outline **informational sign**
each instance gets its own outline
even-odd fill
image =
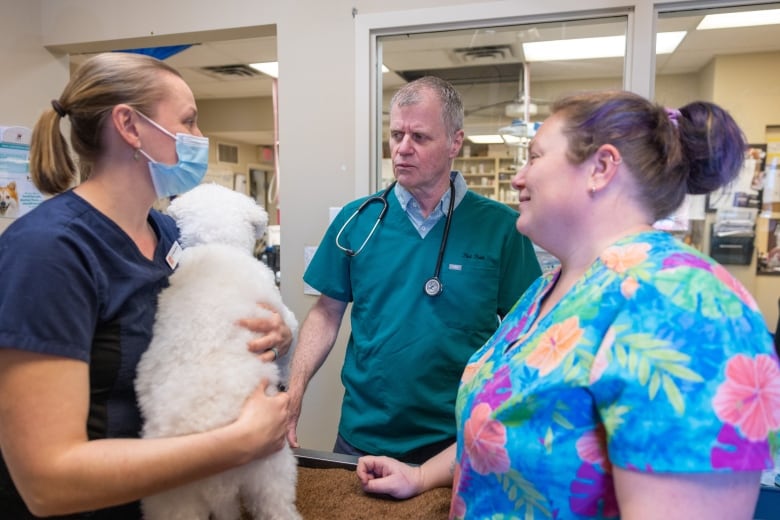
[[[762,212],[764,216],[771,218],[777,218],[780,214],[780,126],[766,126],[767,149],[766,160],[766,169],[764,174],[763,189],[764,187]]]
[[[29,171],[29,143],[21,143],[0,141],[0,219],[15,219],[30,211],[43,201],[44,197],[31,182]]]
[[[730,210],[734,208],[758,208],[760,198],[759,193],[762,188],[764,167],[766,161],[768,148],[766,144],[749,144],[741,170],[736,179],[732,182],[707,196],[707,211]]]

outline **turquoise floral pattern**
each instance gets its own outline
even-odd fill
[[[539,303],[560,273],[548,273],[526,292],[490,340],[473,356],[463,374],[457,405],[459,463],[455,469],[451,518],[591,519],[620,517],[612,476],[613,465],[637,472],[757,471],[772,466],[769,440],[780,432],[780,369],[765,322],[750,294],[721,266],[663,232],[648,232],[626,237],[607,249],[563,299],[535,324]]]

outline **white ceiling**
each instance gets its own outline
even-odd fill
[[[401,76],[408,71],[441,71],[443,75],[448,72],[457,76],[465,66],[477,66],[477,76],[496,74],[499,66],[523,63],[522,42],[581,37],[595,34],[601,36],[625,34],[625,23],[622,19],[611,18],[591,21],[540,24],[463,30],[383,38],[383,62],[392,72],[383,75],[383,88],[392,91],[406,80]],[[247,75],[248,67],[233,69],[231,74],[216,74],[204,68],[219,66],[245,66],[250,63],[276,60],[276,36],[268,36],[197,44],[165,60],[180,71],[198,100],[230,98],[267,97],[272,96],[272,79],[261,73]],[[662,17],[657,24],[657,32],[685,30],[687,35],[674,53],[656,56],[656,73],[661,75],[693,73],[700,70],[716,55],[780,51],[780,25],[725,30],[695,31],[701,15],[686,15]],[[622,76],[623,59],[602,59],[536,63],[530,64],[532,81],[565,80]],[[267,133],[242,132],[238,133],[225,132],[217,137],[255,144],[270,144]],[[497,110],[503,110],[500,95],[493,92],[490,97],[478,99],[464,95],[467,115],[474,105],[497,105]],[[488,46],[498,46],[502,52],[484,57],[470,57],[456,49],[483,49]],[[516,81],[505,86],[504,92],[517,92],[518,86]],[[86,55],[72,56],[74,64],[80,63]]]

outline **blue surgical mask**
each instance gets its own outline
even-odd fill
[[[174,135],[141,112],[136,112],[162,132],[175,140],[178,163],[171,165],[164,164],[156,161],[140,148],[138,151],[147,158],[150,174],[156,193],[159,198],[182,194],[198,185],[205,175],[208,167],[209,140],[205,137],[200,137],[190,134],[178,133]]]

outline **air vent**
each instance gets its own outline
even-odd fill
[[[495,45],[479,46],[464,48],[457,48],[453,51],[460,60],[465,63],[470,63],[474,64],[500,61],[504,61],[513,58],[512,48],[508,45]]]
[[[231,78],[235,79],[240,78],[247,78],[261,76],[260,72],[244,64],[235,64],[231,65],[209,66],[200,69],[212,76],[217,76],[221,78]]]
[[[219,143],[217,147],[217,162],[223,163],[238,164],[238,146]]]
[[[427,75],[435,76],[445,80],[456,86],[492,83],[501,83],[508,82],[517,84],[522,67],[522,63],[497,63],[490,65],[486,64],[449,68],[427,69],[396,71],[396,73],[409,82]]]

